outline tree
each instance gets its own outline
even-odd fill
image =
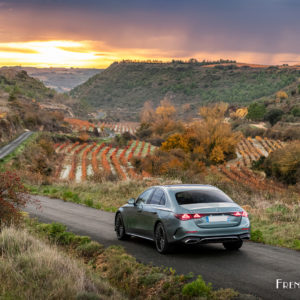
[[[26,206],[29,201],[29,198],[26,193],[27,191],[17,174],[10,171],[6,171],[4,172],[0,172],[0,224],[8,224],[13,221],[19,221],[20,217],[21,217],[21,213],[20,209]]]
[[[158,117],[165,120],[166,119],[172,118],[175,115],[176,111],[175,107],[174,107],[168,99],[163,99],[162,101],[161,99],[160,105],[156,110],[155,112]]]
[[[256,102],[249,105],[248,110],[247,118],[254,121],[259,121],[263,120],[264,116],[266,112],[266,108],[265,108],[264,104],[263,104]]]
[[[199,161],[203,161],[208,164],[212,163],[217,164],[222,162],[227,159],[234,157],[235,153],[235,148],[240,138],[240,133],[232,132],[231,125],[224,121],[228,105],[224,103],[220,103],[209,107],[202,107],[199,112],[203,120],[194,122],[188,127],[186,127],[183,133],[176,133],[170,136],[162,145],[161,150],[165,151],[169,151],[173,149],[181,149],[195,159]]]
[[[272,109],[270,110],[265,114],[264,119],[269,122],[272,126],[276,124],[281,118],[284,113],[281,109]]]
[[[276,94],[276,98],[281,100],[286,99],[288,98],[288,94],[284,91],[278,91]]]
[[[146,101],[144,104],[141,114],[141,123],[152,123],[155,118],[155,112],[150,101]]]

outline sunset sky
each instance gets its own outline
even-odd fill
[[[300,0],[294,0],[105,0],[10,0],[0,1],[0,66],[12,66],[16,65],[46,67],[88,67],[105,68],[114,61],[124,59],[154,59],[166,61],[173,59],[184,59],[193,58],[210,60],[222,58],[227,59],[234,59],[240,62],[268,64],[300,64]]]

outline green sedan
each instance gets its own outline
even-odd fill
[[[159,253],[167,253],[171,245],[176,243],[193,244],[216,243],[223,243],[224,247],[229,250],[238,250],[243,244],[243,239],[250,239],[250,224],[247,212],[238,205],[223,192],[218,188],[208,185],[165,185],[163,186],[153,186],[145,191],[135,199],[130,199],[127,204],[119,208],[115,216],[115,229],[118,240],[126,239],[131,236],[135,236],[151,240],[155,242],[156,248]]]

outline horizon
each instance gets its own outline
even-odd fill
[[[178,0],[166,0],[162,3],[157,0],[130,0],[125,2],[118,0],[107,2],[100,0],[74,0],[48,1],[30,0],[25,2],[20,0],[0,1],[1,16],[0,21],[0,66],[12,66],[50,68],[106,68],[115,61],[128,60],[158,60],[163,61],[195,59],[213,61],[221,58],[249,64],[278,65],[286,64],[293,65],[300,64],[300,46],[299,35],[300,21],[297,15],[300,10],[300,3],[294,0],[229,0],[225,3],[221,0],[188,0],[183,3]]]

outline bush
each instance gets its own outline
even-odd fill
[[[4,172],[0,172],[0,224],[7,224],[11,222],[18,222],[21,216],[21,208],[26,206],[30,199],[26,194],[27,190],[22,183],[19,176],[15,173],[10,171],[6,171]]]
[[[103,251],[104,247],[98,243],[93,241],[91,241],[91,242],[80,245],[76,248],[76,250],[79,254],[80,255],[89,258],[94,257],[101,253]]]
[[[265,161],[264,165],[264,169],[267,175],[277,178],[279,180],[284,182],[288,184],[295,184],[300,182],[300,141],[295,141],[291,143],[280,149],[278,149],[271,153]]]
[[[247,118],[254,121],[259,121],[263,120],[264,116],[266,112],[266,108],[265,108],[264,104],[263,104],[256,102],[249,105],[248,110]]]
[[[185,296],[194,297],[209,297],[211,293],[212,288],[211,283],[206,284],[201,275],[199,275],[196,280],[192,282],[185,285],[182,290],[182,294]]]
[[[259,242],[263,243],[264,241],[263,235],[262,232],[258,229],[256,230],[252,230],[251,233],[251,240],[255,242]]]

